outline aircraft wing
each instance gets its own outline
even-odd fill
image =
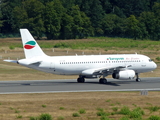
[[[107,73],[111,73],[115,70],[119,70],[123,68],[127,68],[132,66],[130,65],[128,66],[117,66],[105,67],[99,68],[89,69],[82,71],[83,76],[84,75],[88,75],[99,74]]]

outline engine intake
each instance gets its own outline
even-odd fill
[[[120,71],[112,74],[112,77],[115,79],[126,80],[133,79],[135,75],[135,71],[131,70],[127,70],[123,71]]]

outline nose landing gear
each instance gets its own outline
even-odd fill
[[[136,73],[136,82],[140,82],[141,80],[139,77],[139,75],[140,74]]]

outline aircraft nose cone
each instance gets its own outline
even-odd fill
[[[153,68],[156,69],[157,68],[157,64],[155,63],[154,62]]]

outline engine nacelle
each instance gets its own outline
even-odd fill
[[[135,76],[135,71],[131,70],[126,70],[124,71],[120,71],[116,73],[113,73],[112,76],[114,79],[126,80],[133,79]]]

